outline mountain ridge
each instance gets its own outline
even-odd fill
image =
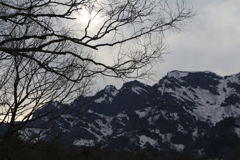
[[[152,86],[147,85],[135,80],[124,84],[119,90],[115,86],[109,85],[94,95],[89,97],[83,97],[90,103],[83,103],[80,99],[75,101],[69,106],[74,111],[68,111],[57,118],[51,123],[52,127],[61,125],[53,130],[46,130],[42,135],[41,140],[48,141],[51,139],[45,137],[53,137],[58,132],[63,132],[59,138],[59,142],[70,145],[83,146],[92,146],[109,147],[118,150],[127,150],[132,151],[147,148],[154,148],[158,150],[173,150],[181,152],[190,150],[192,144],[203,135],[207,133],[218,124],[228,118],[240,119],[240,73],[227,76],[220,76],[212,72],[196,72],[176,71],[169,72],[169,73]],[[30,125],[40,124],[46,121],[43,117]],[[240,138],[240,127],[234,127],[234,131]],[[32,135],[37,134],[37,130],[32,129]],[[193,150],[197,152],[203,148],[197,147]],[[27,137],[21,130],[22,137]],[[60,104],[60,108],[67,107]],[[38,110],[38,115],[41,111],[42,110]]]

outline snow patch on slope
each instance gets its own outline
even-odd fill
[[[187,132],[181,124],[178,124],[178,131],[184,134],[187,134]]]
[[[20,136],[20,140],[21,139],[25,141],[31,140],[30,141],[31,143],[35,143],[40,142],[38,141],[46,137],[48,135],[46,134],[50,129],[33,128],[26,128],[23,130],[19,130],[18,132]],[[32,136],[35,136],[33,135],[37,135],[36,137],[32,138]]]
[[[144,135],[140,135],[142,136],[139,136],[139,140],[140,146],[141,148],[145,148],[146,147],[145,144],[148,143],[153,146],[156,146],[157,145],[157,141],[151,138]]]
[[[192,114],[195,115],[196,119],[202,121],[210,122],[213,126],[214,125],[218,122],[224,119],[224,118],[231,117],[237,117],[240,113],[240,109],[235,106],[232,105],[227,107],[222,107],[215,105],[210,105],[208,106],[199,106],[195,109],[194,109]]]
[[[119,113],[116,117],[116,118],[120,119],[127,118],[125,119],[129,120],[129,116],[128,115],[123,113]]]
[[[166,110],[160,110],[161,113],[164,118],[168,120],[178,120],[179,118],[179,117],[178,113],[173,113],[169,112]]]
[[[184,150],[185,146],[182,144],[171,144],[173,145],[175,150],[179,152],[182,152]]]
[[[73,145],[78,146],[89,146],[87,147],[91,146],[94,146],[95,145],[94,140],[78,139],[80,140],[75,139],[73,143]]]
[[[107,94],[104,94],[104,96],[99,98],[93,101],[96,103],[100,103],[104,102],[104,101],[108,103],[112,103],[113,98],[108,96]]]
[[[115,97],[119,92],[115,87],[116,86],[111,85],[107,85],[104,90],[106,92],[110,94]]]
[[[239,75],[240,73],[239,73],[237,74],[236,74],[229,76],[226,77],[226,80],[232,83],[235,83],[240,84],[240,78],[239,80],[240,76]]]
[[[93,128],[100,132],[102,135],[106,137],[107,136],[111,135],[113,132],[112,125],[111,127],[111,122],[113,118],[114,117],[104,115],[102,114],[95,113],[91,110],[88,110],[88,113],[94,114],[98,116],[100,118],[96,119],[93,123],[90,123],[88,124],[89,128]],[[100,140],[98,136],[96,136],[98,134],[96,133],[91,132],[93,131],[87,130],[90,132],[94,134],[97,139],[98,139],[98,141]],[[94,123],[95,121],[95,125]]]
[[[140,117],[138,118],[143,118],[148,115],[148,114],[152,109],[152,107],[147,107],[147,108],[142,111],[143,110],[138,111],[140,110],[136,110],[135,113]]]
[[[106,137],[107,136],[112,134],[113,132],[112,125],[111,127],[110,123],[113,118],[106,117],[106,118],[104,119],[108,121],[105,123],[103,123],[103,121],[99,119],[96,120],[96,122],[99,126],[98,130],[99,128],[99,130],[102,134],[103,135]]]
[[[138,86],[133,86],[132,89],[132,91],[138,95],[141,95],[141,92],[146,92],[146,90]]]
[[[79,121],[78,117],[73,117],[72,115],[68,114],[63,114],[65,115],[61,115],[61,116],[66,122],[70,124],[71,127],[75,126]]]
[[[234,128],[234,132],[238,135],[239,138],[240,136],[240,128]]]

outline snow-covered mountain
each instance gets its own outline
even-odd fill
[[[147,148],[154,148],[160,150],[174,150],[178,151],[189,150],[194,142],[205,134],[219,126],[232,124],[234,135],[240,136],[239,118],[240,116],[240,73],[223,77],[211,72],[195,72],[171,71],[156,84],[151,87],[138,81],[127,82],[119,90],[114,87],[109,85],[92,97],[79,97],[70,105],[51,103],[36,112],[34,116],[35,117],[45,113],[55,107],[57,107],[57,112],[49,114],[31,124],[42,129],[27,128],[23,131],[20,131],[21,135],[26,138],[26,134],[33,136],[41,133],[40,139],[47,141],[55,139],[59,142],[70,145],[83,146],[93,146],[108,147],[120,150],[137,150]],[[226,121],[231,117],[235,120],[233,124]],[[201,151],[201,145],[197,148]],[[43,128],[48,128],[43,132]]]

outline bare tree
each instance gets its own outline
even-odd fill
[[[13,136],[16,132],[30,122],[34,112],[50,101],[68,102],[74,96],[85,93],[92,82],[97,76],[104,76],[120,78],[139,77],[149,76],[151,67],[160,60],[166,49],[163,39],[165,31],[181,31],[184,26],[185,20],[191,18],[194,14],[192,8],[185,5],[184,1],[178,1],[173,2],[165,0],[17,0],[0,0],[0,76],[0,117],[2,122],[8,122],[8,126],[5,132],[5,141],[9,141],[9,137]],[[22,122],[16,124],[17,120]]]
[[[65,78],[71,81],[80,81],[84,78],[98,74],[115,77],[138,77],[147,74],[146,68],[158,61],[165,48],[162,41],[164,31],[172,29],[181,29],[185,19],[192,17],[193,14],[192,9],[185,6],[184,2],[177,2],[172,4],[165,0],[116,0],[92,0],[88,1],[84,0],[60,0],[56,1],[52,0],[20,0],[18,1],[0,1],[1,13],[0,17],[1,21],[1,34],[0,49],[2,57],[18,55],[30,59],[49,72],[60,75]],[[85,67],[80,66],[75,66],[70,62],[63,67],[56,67],[56,64],[46,62],[37,58],[36,54],[30,55],[28,53],[33,51],[43,55],[50,54],[63,57],[67,59],[75,58],[83,63],[91,63],[92,67],[85,70],[84,74],[77,76],[70,77],[64,73],[66,66],[82,69]],[[102,47],[110,47],[112,46],[120,47],[117,53],[112,53],[114,60],[110,65],[103,63],[92,58],[92,53],[82,55],[83,50],[86,54],[86,49],[98,50]],[[28,45],[15,48],[8,44],[15,43],[25,40]],[[68,27],[67,23],[72,26],[77,21],[85,21],[87,16],[89,18],[85,24],[80,24],[74,28]],[[55,48],[63,42],[69,43],[71,47],[67,47],[61,50]],[[93,21],[99,21],[99,23],[92,28]],[[14,32],[18,32],[18,36],[13,36]],[[34,45],[36,40],[42,42]],[[104,53],[97,52],[97,54],[103,54],[105,57]],[[83,15],[83,10],[87,13]],[[128,44],[132,42],[130,46]]]
[[[33,127],[28,123],[55,111],[58,105],[66,101],[70,101],[74,97],[80,94],[84,94],[89,90],[87,90],[91,83],[92,77],[86,77],[80,82],[70,81],[60,75],[49,72],[44,69],[35,62],[28,58],[16,54],[16,56],[11,57],[1,60],[1,66],[2,72],[0,81],[1,87],[0,93],[1,107],[0,117],[1,121],[0,127],[4,133],[3,139],[1,142],[1,150],[6,152],[4,156],[10,157],[6,154],[13,153],[19,146],[13,147],[12,143],[16,140],[15,137],[19,130],[23,129],[25,127]],[[42,60],[46,63],[53,62],[57,64],[64,63],[62,57],[56,56],[49,54],[39,54],[36,52],[28,52],[28,55],[34,55],[38,60]],[[32,117],[35,112],[51,101],[56,101],[56,107],[51,110],[36,117]],[[69,68],[65,68],[65,75],[67,75],[71,78],[76,73],[74,68],[70,68],[70,65]],[[11,44],[12,47],[17,48],[21,45],[27,45],[26,41],[22,40]],[[75,65],[81,65],[86,68],[88,68],[87,64],[80,64],[73,58],[68,60]],[[66,48],[67,43],[60,43],[56,49]],[[7,123],[6,128],[3,127],[4,122]],[[85,71],[81,70],[77,72],[80,74]],[[42,43],[39,41],[31,45]],[[39,136],[43,130],[39,129]],[[56,118],[61,115],[57,115],[51,119]],[[28,139],[30,142],[35,139]]]

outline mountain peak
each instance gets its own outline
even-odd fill
[[[180,78],[187,77],[187,76],[195,74],[195,75],[199,74],[200,75],[205,75],[203,74],[208,75],[213,75],[218,77],[222,77],[213,72],[209,71],[183,71],[175,70],[173,71],[168,72],[166,77],[170,78],[174,78],[178,79]]]
[[[128,90],[137,94],[138,95],[140,95],[142,91],[143,92],[147,92],[147,90],[151,87],[143,83],[136,80],[133,81],[131,81],[124,84],[123,85],[121,89],[121,91],[126,90]]]
[[[178,79],[186,76],[190,73],[186,71],[182,71],[174,70],[175,71],[168,72],[167,75],[168,78],[172,78],[170,77]]]
[[[112,95],[112,96],[116,96],[117,95],[119,91],[117,90],[115,86],[111,85],[107,85],[104,89],[104,93],[108,93]]]
[[[224,78],[233,82],[238,83],[240,84],[240,71],[239,73],[230,75],[228,76],[224,76]]]
[[[135,80],[133,81],[132,81],[124,83],[121,89],[127,88],[131,88],[136,86],[145,87],[143,88],[147,87],[151,87],[139,81]]]

